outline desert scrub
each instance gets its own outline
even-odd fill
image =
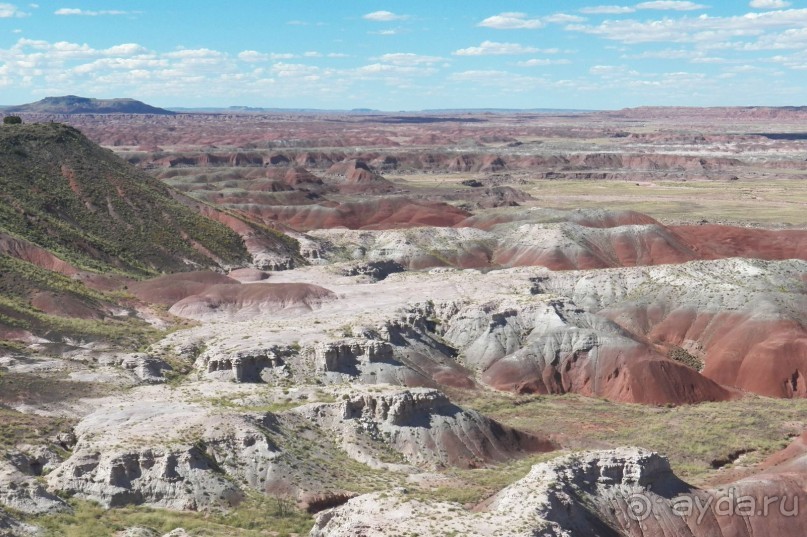
[[[682,348],[677,346],[672,346],[668,352],[667,357],[671,359],[679,362],[697,371],[701,371],[703,369],[704,365],[703,361]]]
[[[446,483],[433,486],[413,488],[410,490],[412,497],[426,501],[454,502],[462,505],[471,504],[476,504],[498,492],[503,488],[522,478],[528,474],[533,465],[564,455],[560,452],[549,452],[536,454],[483,468],[467,469],[450,468],[444,471],[444,475],[449,478]]]
[[[292,534],[307,535],[313,525],[313,520],[310,515],[291,506],[279,516],[276,511],[273,498],[257,494],[250,494],[242,504],[228,512],[181,512],[138,506],[106,509],[92,502],[75,499],[69,501],[74,513],[37,517],[29,517],[27,521],[44,529],[44,537],[112,537],[118,532],[135,525],[152,529],[161,535],[179,527],[186,529],[190,534],[202,537],[263,537],[268,534],[286,537]]]
[[[175,199],[169,187],[88,140],[77,130],[61,124],[33,124],[0,131],[0,229],[50,250],[63,259],[81,267],[108,272],[124,272],[137,278],[165,271],[187,270],[186,259],[204,266],[214,266],[215,261],[194,247],[194,241],[227,264],[239,264],[247,261],[249,256],[240,236],[224,225],[203,216]]]
[[[0,405],[0,450],[4,451],[13,448],[19,444],[40,444],[47,438],[52,437],[61,432],[67,431],[75,424],[75,420],[61,417],[47,417],[30,414],[24,414]],[[2,382],[2,377],[0,377],[0,389],[4,389]]]
[[[0,378],[0,404],[37,404],[58,402],[89,397],[100,397],[121,390],[113,385],[101,382],[79,382],[57,377],[33,373],[17,372],[13,373],[4,373]],[[15,412],[9,409],[8,412]]]
[[[675,473],[696,485],[713,475],[712,461],[724,459],[741,450],[747,453],[743,463],[751,464],[784,447],[807,426],[807,399],[779,399],[748,395],[739,400],[668,407],[621,403],[572,394],[544,396],[517,396],[488,392],[449,390],[450,397],[458,404],[475,409],[511,427],[545,436],[562,433],[564,437],[563,445],[577,449],[603,449],[629,445],[650,449],[668,457]]]
[[[81,340],[104,341],[126,349],[135,350],[158,340],[165,335],[167,331],[156,329],[139,318],[125,318],[85,319],[64,317],[42,313],[18,299],[8,298],[0,294],[0,323],[5,319],[11,319],[11,326],[26,329],[55,341],[62,341],[67,338]]]

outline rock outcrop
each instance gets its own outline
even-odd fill
[[[351,396],[339,404],[309,405],[299,410],[325,430],[332,431],[341,439],[341,445],[352,457],[374,466],[383,466],[383,446],[390,448],[401,457],[399,463],[406,463],[417,466],[474,468],[492,462],[500,462],[528,452],[552,450],[554,446],[550,441],[506,427],[474,411],[464,409],[452,404],[446,396],[439,391],[421,388],[383,394],[362,393]]]
[[[387,362],[397,363],[393,355],[393,347],[386,342],[356,338],[340,340],[319,343],[314,348],[315,365],[318,371],[324,373],[342,373],[350,375],[355,374],[359,363],[367,365],[372,363]]]
[[[147,400],[138,403],[100,409],[84,418],[74,429],[78,440],[68,459],[46,476],[49,488],[92,500],[108,507],[132,504],[143,504],[174,509],[196,510],[237,505],[243,497],[242,482],[251,487],[260,488],[265,485],[269,468],[281,451],[268,437],[280,427],[273,415],[253,415],[212,411],[198,406]]]
[[[23,522],[0,510],[0,535],[7,537],[24,537],[35,536],[41,533],[41,529],[35,526]]]
[[[289,357],[297,353],[297,350],[289,347],[273,346],[269,348],[260,348],[238,351],[231,354],[205,353],[200,356],[196,364],[197,368],[206,372],[208,378],[213,378],[219,380],[233,380],[237,382],[258,382],[272,379],[285,378],[289,376],[289,370],[285,363]]]
[[[615,269],[594,274],[578,272],[547,274],[546,279],[538,284],[540,292],[556,293],[571,297],[586,310],[615,323],[637,340],[646,340],[657,348],[666,350],[672,345],[686,348],[704,361],[703,375],[719,383],[768,396],[781,397],[805,397],[807,391],[807,332],[802,324],[807,303],[801,276],[807,272],[807,262],[795,260],[773,262],[743,259],[729,259],[717,261],[688,263],[674,267],[656,267],[644,269]]]
[[[116,366],[132,373],[138,381],[146,383],[161,383],[166,381],[165,373],[172,370],[171,366],[163,360],[157,357],[144,353],[117,354],[111,353],[105,353],[98,357],[98,364]]]
[[[788,477],[769,477],[768,481],[758,480],[753,488],[743,481],[728,489],[696,489],[679,480],[671,471],[668,461],[656,453],[636,448],[620,448],[615,450],[568,455],[533,467],[529,474],[469,511],[458,504],[422,501],[408,498],[405,491],[382,495],[376,493],[357,497],[339,507],[319,513],[311,537],[337,537],[360,534],[369,537],[393,537],[415,533],[436,535],[565,537],[583,535],[598,537],[678,537],[708,537],[716,535],[730,535],[736,537],[762,537],[770,534],[770,528],[777,528],[777,535],[801,536],[807,528],[807,522],[792,507],[807,498],[807,494]],[[761,506],[766,494],[768,498],[776,497],[764,511]],[[789,498],[782,509],[782,496]]]
[[[397,262],[392,260],[381,260],[379,261],[371,261],[364,263],[357,263],[343,269],[342,273],[349,276],[367,276],[374,281],[379,281],[384,279],[391,274],[405,271],[404,266]]]
[[[489,386],[524,393],[580,393],[585,395],[606,397],[612,400],[657,404],[674,403],[678,404],[709,400],[723,400],[730,397],[730,393],[696,371],[662,356],[641,341],[631,338],[615,323],[587,312],[569,300],[555,299],[539,305],[494,304],[474,305],[465,308],[447,321],[443,338],[457,347],[465,365],[481,372],[481,379]]]
[[[28,459],[22,454],[11,454],[11,460],[0,461],[0,502],[6,507],[21,513],[37,515],[68,511],[70,507],[62,500],[44,488],[36,478],[36,474],[32,473]]]

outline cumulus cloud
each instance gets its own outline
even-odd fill
[[[527,17],[527,14],[519,12],[506,12],[493,16],[489,17],[480,22],[477,26],[482,27],[486,27],[496,29],[538,29],[543,27],[544,23],[539,19],[535,18],[531,19]]]
[[[701,46],[707,46],[738,38],[752,38],[764,35],[766,31],[807,26],[807,9],[792,9],[781,11],[769,11],[761,13],[748,13],[744,15],[727,17],[712,17],[704,14],[697,17],[667,18],[660,20],[641,21],[629,19],[619,20],[607,20],[598,25],[568,25],[567,29],[600,36],[607,39],[629,44],[656,42],[685,43],[695,43]]]
[[[531,59],[525,61],[517,62],[516,66],[517,65],[521,67],[536,67],[556,65],[563,65],[572,63],[567,59]]]
[[[537,48],[525,46],[513,43],[502,43],[490,41],[484,41],[477,47],[470,47],[454,51],[452,54],[458,56],[475,56],[498,55],[515,55],[539,52]]]
[[[688,1],[664,0],[657,0],[639,3],[635,6],[637,9],[654,10],[690,11],[695,10],[701,10],[707,8],[708,6]]]
[[[402,20],[409,18],[407,15],[403,15],[394,13],[389,11],[382,10],[365,14],[362,18],[369,21],[378,22],[390,22]]]
[[[689,60],[703,54],[702,52],[680,49],[664,49],[666,50],[650,51],[646,51],[637,54],[623,55],[622,57],[626,59],[654,59],[677,60]]]
[[[7,3],[0,3],[0,18],[18,18],[27,17],[29,14],[18,9],[15,5]]]
[[[225,56],[222,52],[206,48],[201,48],[197,49],[182,49],[164,54],[165,57],[186,60],[198,60],[221,59]]]
[[[382,63],[375,63],[360,67],[355,71],[360,75],[374,75],[397,76],[401,75],[412,76],[428,76],[436,73],[436,69],[429,67],[394,65]]]
[[[164,68],[169,66],[168,60],[155,58],[155,57],[144,56],[139,58],[103,58],[91,62],[78,65],[71,70],[71,73],[78,74],[101,73],[115,70],[130,71],[138,70],[142,72],[147,72],[156,68]]]
[[[608,5],[597,6],[585,7],[579,10],[581,13],[588,14],[621,14],[632,13],[636,11],[635,8],[626,6]]]
[[[130,56],[148,53],[147,48],[135,43],[126,43],[124,44],[116,45],[103,50],[103,54],[111,56]]]
[[[497,70],[468,70],[452,74],[451,77],[454,80],[465,81],[484,82],[491,81],[506,77],[512,74],[505,71]]]
[[[240,60],[249,63],[259,63],[278,60],[291,59],[295,57],[295,55],[290,53],[265,53],[252,50],[246,50],[239,53],[237,56]]]
[[[744,52],[768,50],[797,49],[803,50],[807,49],[807,27],[793,28],[780,32],[773,32],[759,36],[755,41],[743,41],[739,42],[727,41],[718,43],[710,44],[710,48],[715,49],[727,49]]]
[[[319,67],[305,64],[295,64],[280,62],[274,64],[271,69],[277,76],[289,78],[305,78],[317,75],[320,71]]]
[[[202,104],[224,100],[258,98],[322,101],[331,98],[334,107],[355,101],[357,95],[363,95],[361,88],[374,83],[397,88],[412,88],[415,83],[435,74],[447,62],[445,58],[401,52],[383,54],[362,67],[334,68],[313,62],[331,62],[330,58],[345,58],[346,54],[311,51],[300,51],[293,54],[246,50],[233,54],[208,48],[181,49],[169,51],[154,51],[135,43],[124,43],[105,48],[95,48],[85,43],[57,42],[20,38],[13,46],[0,49],[0,87],[15,87],[31,95],[46,94],[95,94],[101,86],[106,92],[142,97],[174,98],[183,103],[198,102]],[[296,62],[291,58],[305,58]]]
[[[379,56],[378,60],[382,62],[397,65],[431,65],[445,61],[445,59],[437,56],[420,55],[412,53],[389,53]]]
[[[580,16],[562,13],[558,13],[548,16],[543,19],[545,22],[561,24],[567,23],[578,22],[582,22],[586,20],[585,18]]]
[[[240,60],[251,63],[264,62],[269,60],[269,55],[264,53],[259,52],[254,50],[246,50],[241,52],[237,55]]]
[[[781,9],[789,7],[792,3],[787,1],[781,0],[752,0],[749,4],[750,7],[758,9]]]
[[[137,12],[124,11],[120,10],[86,10],[75,8],[59,8],[54,13],[55,15],[64,16],[84,16],[127,15],[137,13]]]

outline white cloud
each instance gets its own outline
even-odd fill
[[[752,0],[749,4],[750,7],[758,9],[781,9],[789,7],[792,3],[787,1],[781,0]]]
[[[202,48],[198,49],[182,49],[164,54],[165,57],[169,58],[187,60],[198,60],[221,59],[225,56],[223,53],[218,51],[206,48]]]
[[[265,53],[252,50],[246,50],[238,53],[237,57],[242,61],[248,63],[262,63],[271,61],[284,60],[295,58],[297,55],[290,53]]]
[[[381,62],[390,64],[407,66],[418,65],[431,65],[447,61],[443,58],[435,56],[420,55],[412,53],[389,53],[376,58]]]
[[[521,67],[537,67],[544,66],[571,64],[571,61],[567,59],[531,59],[525,61],[517,62],[516,66],[517,65]]]
[[[493,16],[489,17],[480,22],[477,26],[498,29],[536,29],[541,28],[545,25],[540,19],[529,19],[525,13],[517,12],[506,12]]]
[[[375,22],[389,22],[403,20],[410,18],[406,15],[396,14],[392,12],[388,11],[381,10],[366,14],[362,16],[363,19]]]
[[[665,18],[661,20],[640,21],[631,19],[617,20],[607,20],[598,25],[568,25],[566,29],[600,36],[607,39],[630,44],[656,42],[685,43],[695,43],[701,46],[714,46],[737,38],[758,37],[771,30],[803,27],[807,22],[807,9],[772,11],[760,13],[748,13],[744,15],[728,17],[712,17],[704,14],[697,17]]]
[[[722,64],[731,63],[727,59],[719,57],[697,56],[691,59],[691,63],[698,64]]]
[[[585,14],[621,14],[632,13],[636,11],[635,8],[626,6],[606,5],[602,5],[600,6],[594,6],[581,8],[579,11]]]
[[[269,55],[265,53],[261,53],[257,51],[253,50],[246,50],[238,53],[237,57],[241,60],[245,62],[251,63],[264,62],[269,60]]]
[[[0,48],[0,87],[13,87],[30,95],[53,95],[64,94],[95,95],[101,87],[106,93],[147,98],[175,98],[179,102],[189,103],[194,101],[201,104],[247,97],[264,99],[268,96],[279,99],[320,98],[324,95],[333,95],[334,102],[343,102],[353,94],[350,90],[354,84],[355,70],[336,70],[315,66],[281,62],[266,66],[234,61],[235,57],[224,52],[210,49],[184,49],[166,52],[151,51],[137,44],[125,43],[98,50],[84,43],[54,42],[21,38],[12,47]],[[243,58],[272,60],[279,55],[254,51],[244,51]],[[415,76],[398,73],[397,77]]]
[[[703,53],[702,52],[680,49],[664,49],[666,50],[652,51],[645,51],[639,54],[623,55],[622,58],[627,59],[654,59],[677,60],[689,60]]]
[[[524,46],[519,44],[511,43],[503,43],[488,41],[484,41],[477,47],[470,47],[463,49],[456,50],[452,54],[458,56],[474,56],[497,55],[513,55],[533,53],[538,52],[538,48]]]
[[[453,80],[466,81],[473,81],[480,82],[489,81],[508,76],[510,73],[499,70],[469,70],[452,74],[451,77]]]
[[[295,64],[279,62],[274,64],[271,69],[273,73],[280,77],[291,78],[303,78],[315,75],[319,72],[319,67],[305,64]]]
[[[713,44],[709,48],[717,49],[743,51],[780,50],[787,49],[807,49],[807,27],[795,28],[776,33],[769,33],[761,36],[752,42],[735,42],[729,41]]]
[[[666,0],[657,0],[653,1],[643,2],[634,6],[638,9],[651,10],[663,10],[684,11],[701,10],[707,8],[708,6],[688,1]]]
[[[807,54],[803,52],[798,54],[788,55],[787,56],[783,55],[774,56],[771,60],[773,62],[784,66],[790,69],[800,71],[807,70]]]
[[[393,65],[380,63],[375,63],[360,67],[356,70],[359,75],[388,75],[427,76],[436,73],[436,69],[428,67]]]
[[[595,65],[590,68],[589,71],[590,74],[601,76],[611,76],[622,73],[627,69],[623,66],[601,65]]]
[[[72,69],[72,73],[81,74],[86,74],[114,70],[133,71],[137,70],[144,72],[157,68],[165,68],[170,66],[167,60],[146,56],[139,58],[105,58],[84,64],[80,64]]]
[[[130,56],[147,53],[148,52],[146,48],[136,43],[126,43],[124,44],[116,45],[103,50],[103,54],[111,56]]]
[[[367,33],[377,35],[388,36],[397,35],[401,33],[401,31],[397,29],[384,29],[386,30],[375,31],[371,31]]]
[[[582,22],[586,20],[585,18],[580,16],[562,13],[558,13],[546,17],[543,19],[545,22],[561,24]]]
[[[29,16],[29,14],[22,11],[18,9],[15,5],[7,3],[0,3],[0,18],[20,18]]]
[[[55,15],[66,16],[93,16],[116,15],[124,15],[135,14],[136,12],[117,10],[100,10],[96,11],[90,10],[86,10],[75,8],[61,8],[54,12]]]

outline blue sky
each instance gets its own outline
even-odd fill
[[[239,0],[220,2],[181,0],[101,1],[69,0],[0,4],[0,104],[20,104],[51,95],[74,94],[95,97],[132,97],[159,106],[245,106],[402,110],[434,108],[552,108],[607,109],[649,105],[807,105],[807,0],[682,1],[658,0],[640,2],[596,1],[431,1]]]

